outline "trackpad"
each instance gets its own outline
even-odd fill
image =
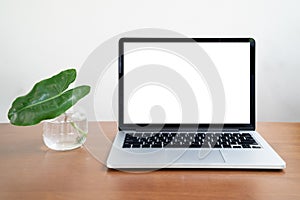
[[[218,150],[205,150],[203,149],[198,151],[198,156],[197,156],[199,160],[200,163],[225,163],[225,161],[220,151]]]
[[[189,149],[182,154],[176,162],[179,164],[185,164],[189,163],[198,164],[214,164],[225,163],[225,161],[220,151],[218,150],[207,150],[203,149],[199,150],[193,150]]]

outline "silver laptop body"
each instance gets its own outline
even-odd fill
[[[107,161],[107,167],[117,169],[133,169],[190,168],[227,168],[250,169],[282,169],[286,167],[285,163],[280,157],[255,129],[255,41],[251,38],[122,38],[119,42],[119,110],[118,132],[113,142]]]

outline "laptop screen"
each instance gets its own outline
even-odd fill
[[[123,106],[122,120],[124,124],[237,124],[250,124],[251,122],[251,85],[251,59],[250,48],[251,39],[243,40],[225,39],[221,40],[213,39],[196,39],[192,42],[189,40],[145,40],[133,39],[127,38],[127,41],[122,41],[122,58],[120,68],[121,74]],[[220,104],[222,112],[220,118],[214,118],[214,115],[220,115],[216,109],[216,102]]]

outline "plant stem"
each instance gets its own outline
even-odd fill
[[[86,137],[87,136],[87,132],[85,132],[81,129],[73,122],[71,121],[70,123],[74,129],[75,128],[82,136]]]
[[[84,131],[77,126],[75,122],[71,121],[68,123],[70,123],[72,127],[78,131],[81,135],[83,137],[78,138],[78,143],[80,143],[82,139],[86,138],[87,136],[87,132]],[[64,122],[67,122],[67,119],[68,117],[66,113],[64,113],[65,117],[64,118]]]
[[[64,122],[67,122],[67,115],[64,111]]]

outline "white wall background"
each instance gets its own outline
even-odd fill
[[[70,67],[80,68],[90,53],[105,40],[117,34],[134,29],[150,27],[167,29],[177,31],[186,35],[195,36],[218,36],[222,37],[231,36],[253,36],[257,42],[257,113],[259,121],[300,121],[300,61],[299,57],[300,47],[300,14],[299,10],[300,2],[296,0],[195,0],[188,1],[176,0],[129,0],[125,1],[105,0],[0,0],[0,118],[0,122],[7,122],[6,114],[13,99],[28,92],[35,82]],[[110,116],[104,114],[103,120],[111,120]]]

